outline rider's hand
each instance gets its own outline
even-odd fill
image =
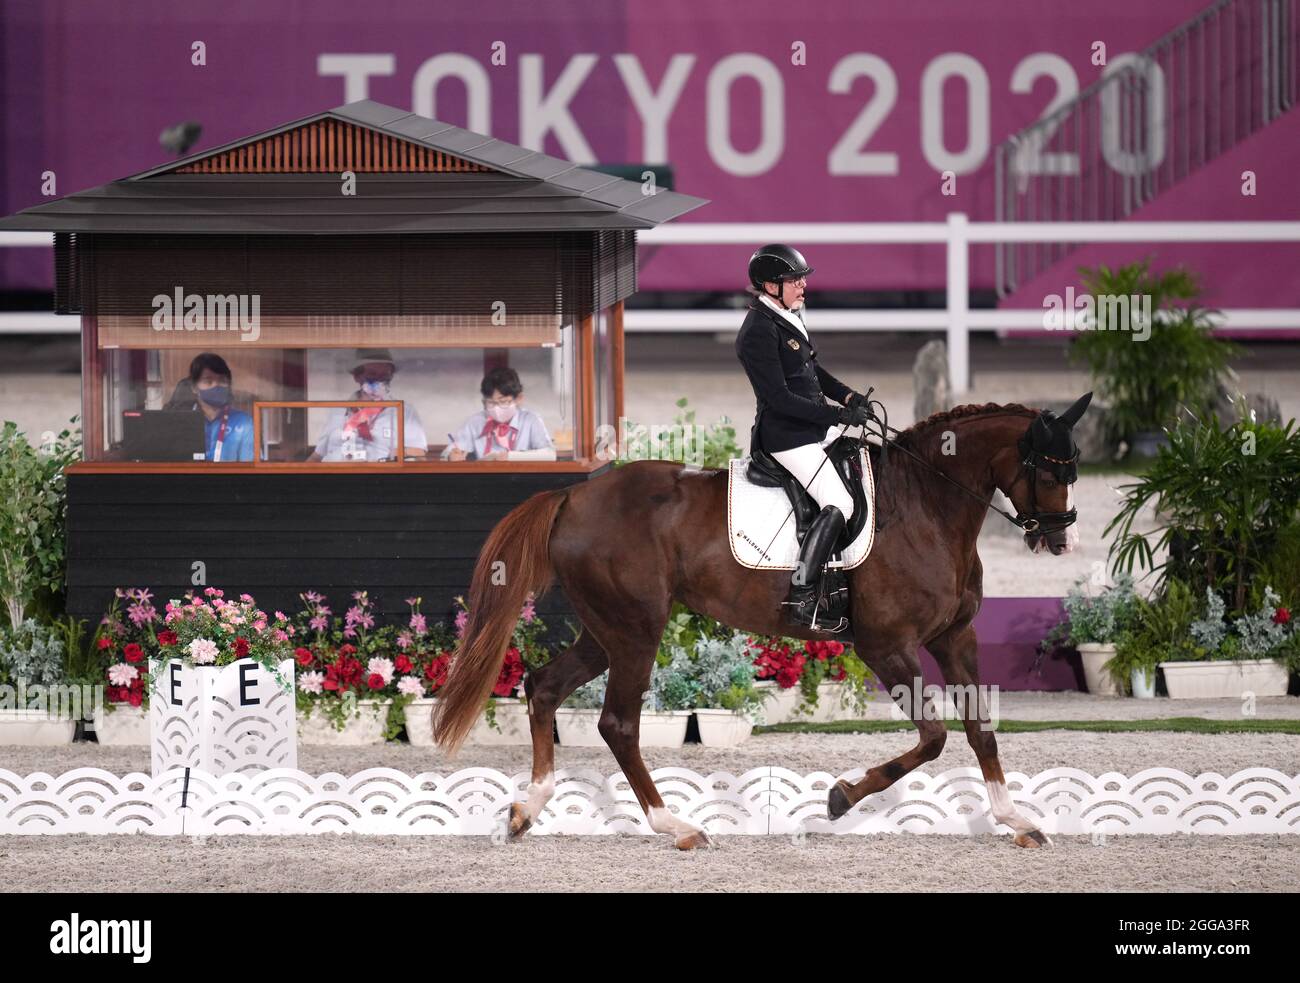
[[[840,411],[839,423],[851,426],[863,426],[874,417],[867,406],[860,404],[852,407],[846,406]]]
[[[867,401],[867,397],[857,392],[851,392],[845,404],[844,405],[850,408],[854,408],[859,405],[866,405]]]

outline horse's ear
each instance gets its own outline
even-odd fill
[[[1093,395],[1091,391],[1079,398],[1076,402],[1060,415],[1059,420],[1072,427],[1076,424],[1088,407]]]

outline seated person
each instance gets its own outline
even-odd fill
[[[324,432],[308,460],[312,462],[369,461],[391,460],[397,458],[398,422],[396,409],[392,407],[337,407],[331,410]],[[397,366],[388,349],[357,350],[356,361],[351,373],[358,387],[351,399],[374,401],[392,401],[391,385]],[[429,445],[417,410],[403,402],[404,450],[406,458],[423,458]]]
[[[249,414],[232,407],[232,376],[230,368],[223,358],[213,353],[201,353],[192,360],[189,373],[190,409],[201,411],[205,417],[205,460],[214,462],[249,461],[254,460],[253,421]],[[185,408],[174,398],[167,408]]]
[[[483,410],[472,414],[456,434],[447,434],[453,440],[442,453],[442,459],[452,461],[475,460],[556,460],[556,450],[544,423],[539,415],[523,406],[523,388],[516,370],[507,366],[488,371],[481,383]]]

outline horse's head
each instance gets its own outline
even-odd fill
[[[1049,410],[1040,412],[1017,443],[1018,467],[1013,477],[1002,488],[1017,510],[1017,520],[1025,530],[1024,539],[1027,547],[1034,553],[1048,548],[1055,555],[1070,551],[1077,542],[1076,513],[1072,503],[1072,486],[1077,478],[1078,450],[1071,431],[1090,403],[1093,394],[1089,391],[1059,416]]]

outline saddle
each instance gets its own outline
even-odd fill
[[[783,488],[792,505],[796,521],[796,539],[801,546],[811,524],[820,511],[820,507],[808,493],[798,479],[758,445],[755,434],[751,438],[750,460],[746,470],[746,480],[758,486]],[[859,456],[860,443],[855,439],[841,436],[827,446],[828,465],[833,467],[853,499],[854,512],[837,541],[833,553],[840,553],[857,538],[869,516],[869,511]]]

